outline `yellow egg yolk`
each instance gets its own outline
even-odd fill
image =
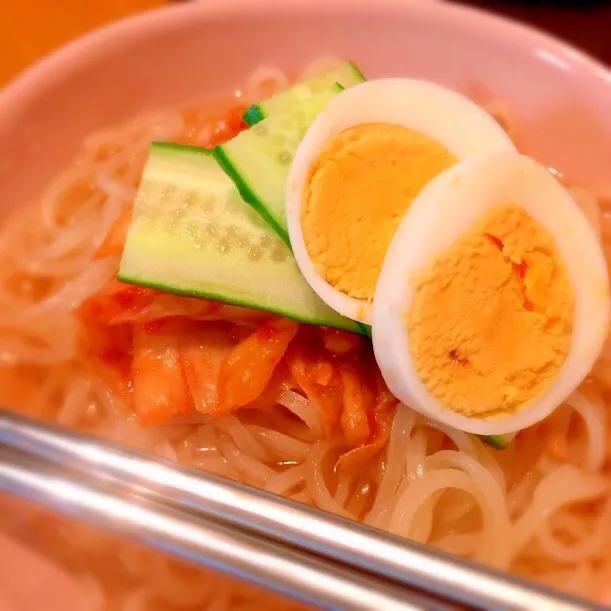
[[[393,124],[375,123],[356,125],[338,134],[317,157],[309,171],[303,196],[301,221],[304,241],[311,259],[319,275],[339,290],[355,298],[372,300],[384,257],[399,223],[413,200],[427,183],[442,171],[455,164],[457,160],[443,145],[413,130]]]
[[[464,415],[482,418],[492,418],[516,411],[543,392],[558,374],[571,348],[575,297],[569,275],[551,235],[521,207],[511,204],[492,209],[461,237],[418,279],[415,297],[406,316],[412,358],[418,375],[428,391],[446,407]]]

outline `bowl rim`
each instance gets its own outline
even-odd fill
[[[539,48],[554,56],[556,61],[580,68],[596,80],[605,82],[611,88],[611,69],[589,54],[554,36],[527,24],[479,8],[447,3],[443,0],[378,0],[374,3],[369,0],[293,0],[289,3],[279,3],[275,0],[208,0],[202,3],[197,1],[158,8],[122,18],[86,33],[52,51],[21,72],[0,89],[0,122],[8,115],[11,106],[25,102],[40,89],[51,86],[65,77],[67,73],[77,71],[90,61],[89,51],[102,46],[108,53],[125,43],[149,36],[153,33],[172,29],[190,21],[193,16],[219,16],[243,18],[272,9],[275,15],[321,12],[331,14],[347,10],[380,14],[389,12],[414,13],[439,21],[452,21],[479,31],[487,38],[520,48]]]

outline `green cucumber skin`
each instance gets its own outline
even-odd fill
[[[511,444],[514,438],[514,435],[492,435],[488,436],[481,436],[482,440],[490,446],[498,450],[504,450],[508,448]]]
[[[353,61],[348,61],[348,63],[351,67],[353,71],[361,82],[366,81],[366,78],[363,73]]]
[[[243,115],[243,119],[249,127],[256,124],[265,118],[265,116],[261,108],[258,104],[253,104],[245,111]]]
[[[364,323],[356,322],[356,323],[361,330],[361,333],[366,336],[370,338],[372,338],[372,328],[371,326]]]
[[[276,220],[269,212],[267,208],[253,192],[248,185],[236,171],[232,162],[221,146],[216,146],[212,153],[217,162],[222,169],[233,182],[243,200],[254,208],[290,249],[290,241],[287,229]]]
[[[174,152],[181,155],[188,154],[210,157],[212,154],[212,150],[190,145],[180,144],[168,142],[153,141],[151,144],[151,149],[160,150],[164,152]]]
[[[263,107],[265,100],[256,104],[252,104],[244,113],[242,118],[250,128],[255,125],[270,115]],[[355,84],[366,80],[365,76],[353,61],[348,61],[343,64],[350,68],[351,72],[355,75]],[[347,86],[340,82],[343,89]],[[308,80],[301,84],[303,84],[307,86]],[[317,76],[322,76],[329,73],[325,73]],[[286,91],[290,92],[291,88]],[[287,92],[280,92],[280,94]],[[347,85],[348,87],[352,85]]]
[[[128,274],[117,273],[117,280],[124,283],[137,285],[184,297],[208,299],[229,305],[237,306],[278,315],[291,320],[301,323],[318,326],[329,326],[325,322],[314,319],[306,320],[302,317],[297,317],[286,311],[280,308],[260,307],[256,302],[245,299],[240,299],[223,295],[218,293],[199,290],[192,290],[175,287],[160,282],[150,281],[140,278],[136,278]],[[354,322],[346,319],[346,325],[341,327],[334,327],[350,332],[363,335],[363,330]]]
[[[263,201],[257,195],[242,176],[242,172],[236,168],[236,164],[227,150],[228,146],[233,140],[228,141],[230,142],[219,145],[213,149],[213,155],[219,165],[235,185],[239,193],[243,200],[254,208],[290,249],[291,246],[286,221],[284,217],[284,207],[281,213],[274,209],[274,206],[269,206]],[[340,83],[335,83],[326,89],[339,94],[345,89]],[[277,120],[281,115],[274,115],[267,120],[273,121]],[[236,138],[243,136],[245,132],[241,132]],[[324,90],[318,93],[323,94],[326,90]]]

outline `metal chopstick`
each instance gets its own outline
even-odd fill
[[[603,611],[602,607],[491,569],[477,565],[333,515],[218,477],[176,465],[115,444],[37,423],[7,411],[0,411],[0,443],[26,451],[46,459],[77,467],[111,481],[129,483],[137,489],[163,501],[196,510],[199,514],[229,523],[311,552],[338,560],[345,564],[439,597],[479,609],[536,611]]]
[[[191,562],[221,571],[310,604],[329,610],[372,611],[450,611],[455,608],[406,590],[392,583],[334,563],[327,559],[290,549],[278,543],[258,538],[239,529],[159,504],[132,491],[92,483],[81,473],[65,469],[60,475],[56,466],[21,452],[4,448],[0,456],[0,489],[55,509],[63,513],[109,529]]]

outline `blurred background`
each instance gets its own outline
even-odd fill
[[[0,86],[45,54],[73,38],[99,26],[140,11],[175,3],[182,0],[0,0]],[[529,23],[560,36],[611,65],[611,2],[603,0],[451,0],[473,5]]]

